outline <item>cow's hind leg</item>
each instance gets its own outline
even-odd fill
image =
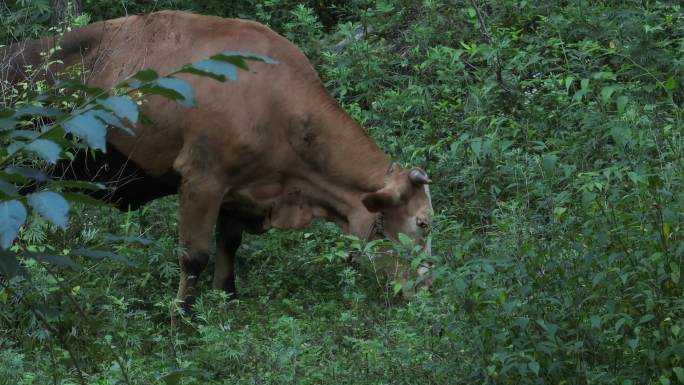
[[[222,201],[224,190],[221,186],[210,178],[184,178],[180,191],[180,229],[179,233],[181,250],[179,257],[180,267],[180,279],[177,297],[177,302],[184,311],[188,313],[198,292],[197,285],[197,279],[208,263],[210,244]],[[176,316],[174,311],[172,316]]]
[[[243,225],[239,222],[231,218],[229,213],[221,210],[216,227],[216,259],[213,283],[213,288],[217,290],[223,290],[228,294],[235,296],[236,292],[235,283],[235,254],[241,242],[243,230]]]

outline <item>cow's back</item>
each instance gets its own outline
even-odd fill
[[[93,24],[82,29],[66,34],[60,45],[70,50],[63,53],[67,65],[82,64],[88,72],[84,77],[90,85],[109,88],[139,70],[150,68],[162,75],[170,73],[189,63],[196,62],[217,53],[228,51],[249,51],[270,56],[279,61],[279,65],[273,66],[257,62],[249,62],[250,72],[239,71],[239,81],[222,83],[209,78],[184,74],[177,76],[191,83],[197,103],[197,108],[188,108],[163,98],[154,96],[145,97],[143,111],[153,124],[137,126],[135,138],[117,131],[110,132],[109,143],[154,175],[163,175],[170,170],[179,153],[188,140],[198,141],[197,145],[214,154],[223,154],[230,159],[212,159],[211,164],[232,163],[258,156],[275,139],[283,134],[279,125],[287,126],[289,119],[307,107],[306,99],[310,88],[321,87],[319,79],[308,61],[298,48],[263,25],[248,21],[165,11],[141,16],[132,16]]]

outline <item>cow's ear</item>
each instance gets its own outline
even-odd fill
[[[398,203],[398,198],[395,193],[386,189],[382,189],[376,192],[364,194],[362,197],[362,201],[367,210],[371,212],[378,212],[394,206]]]

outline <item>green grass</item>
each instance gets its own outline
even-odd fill
[[[0,295],[0,384],[79,383],[79,376],[67,348],[72,352],[88,383],[109,384],[123,383],[250,384],[666,384],[684,383],[684,281],[681,274],[684,254],[684,161],[683,132],[684,32],[681,6],[675,2],[625,1],[618,2],[450,1],[354,1],[335,9],[313,2],[298,8],[293,0],[245,1],[227,7],[223,1],[164,1],[151,4],[126,1],[135,12],[170,6],[226,16],[243,16],[266,22],[301,46],[312,59],[330,91],[390,155],[402,164],[425,168],[435,182],[431,189],[437,214],[433,242],[435,286],[409,302],[394,301],[391,286],[366,263],[348,265],[337,253],[351,244],[333,226],[319,223],[301,232],[274,232],[246,239],[239,251],[237,302],[207,289],[198,300],[194,318],[172,330],[168,313],[177,286],[176,206],[173,198],[153,203],[138,213],[120,214],[108,209],[90,209],[73,221],[65,234],[36,219],[22,233],[19,249],[45,249],[68,255],[74,248],[112,249],[138,263],[135,268],[109,261],[82,261],[82,272],[49,265],[54,275],[30,260],[25,262],[33,277],[31,283],[15,278]],[[95,0],[84,2],[93,19],[112,16],[109,2]],[[148,245],[105,241],[107,234],[139,236],[153,241]],[[336,44],[365,30],[369,33],[342,48]],[[337,17],[335,26],[322,26],[317,17]],[[8,21],[3,32],[21,29]],[[210,274],[204,275],[205,289],[210,286]],[[48,318],[47,325],[31,309]]]

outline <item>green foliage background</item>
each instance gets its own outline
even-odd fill
[[[196,304],[197,320],[178,331],[168,327],[168,307],[176,289],[176,203],[172,199],[155,202],[136,212],[121,215],[107,208],[86,210],[62,233],[38,219],[22,230],[20,247],[62,251],[104,245],[108,234],[153,240],[149,244],[121,241],[115,251],[138,263],[133,269],[108,261],[86,264],[82,271],[54,267],[60,274],[50,274],[41,263],[25,261],[33,281],[11,280],[0,294],[0,384],[79,383],[66,349],[73,351],[90,384],[116,384],[129,377],[131,383],[457,384],[684,384],[684,295],[681,271],[684,252],[684,178],[683,142],[684,13],[676,1],[549,1],[371,0],[340,2],[278,0],[225,2],[216,0],[103,1],[83,0],[84,21],[167,8],[260,20],[294,41],[308,54],[329,89],[353,117],[401,164],[425,167],[434,181],[433,198],[437,214],[432,247],[437,259],[435,287],[407,303],[393,304],[390,288],[369,267],[351,267],[336,255],[346,242],[334,227],[320,223],[303,232],[276,232],[249,238],[239,250],[238,301],[229,303],[221,293],[206,291]],[[48,1],[16,1],[2,8],[2,39],[47,34]],[[55,330],[47,330],[25,304],[42,305]]]

